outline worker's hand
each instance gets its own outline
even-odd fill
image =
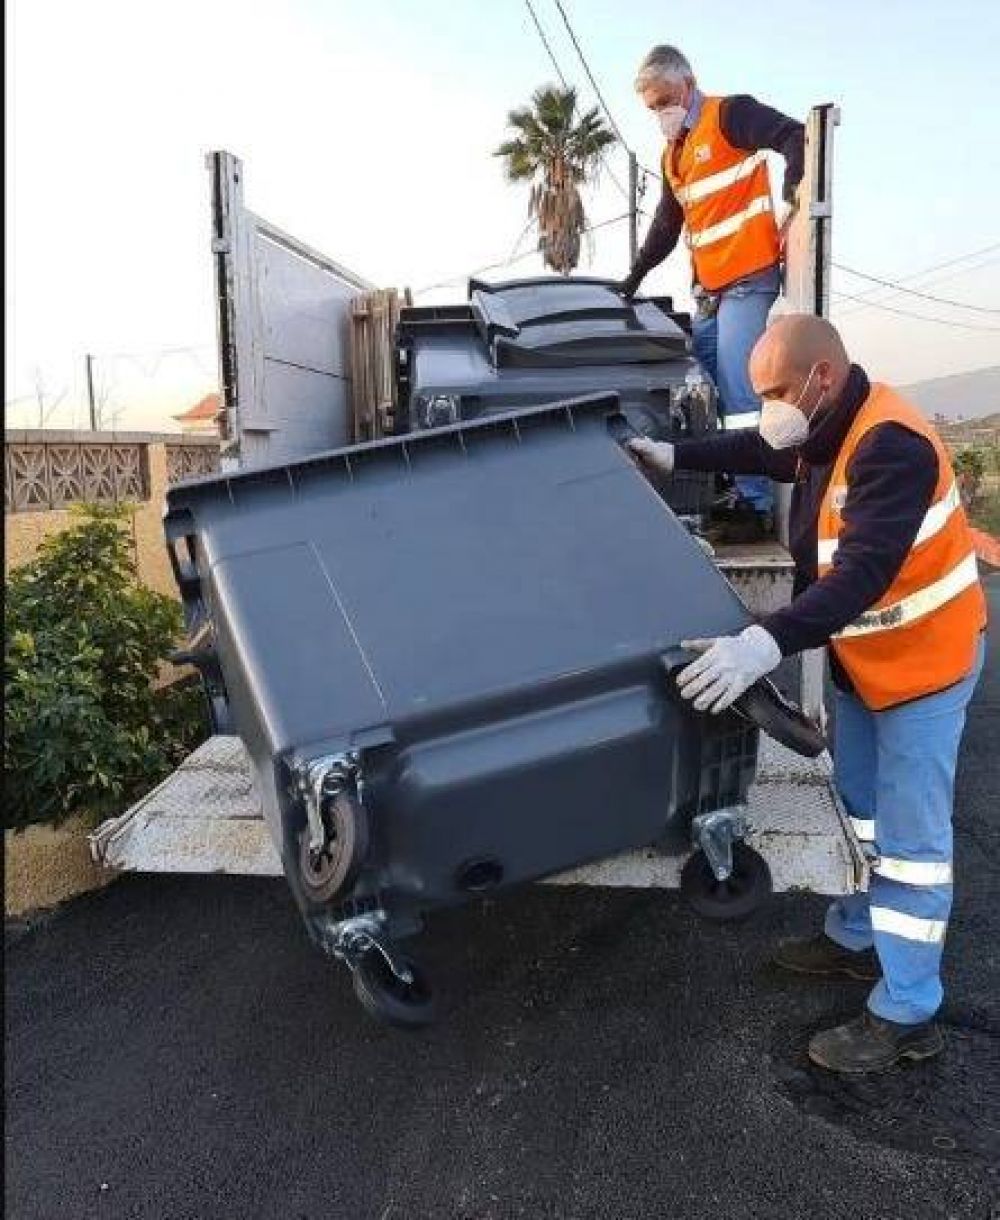
[[[763,627],[754,624],[736,636],[682,641],[683,647],[703,654],[679,671],[677,682],[681,697],[693,701],[696,710],[718,714],[727,708],[759,679],[774,670],[781,661],[781,652],[772,636]]]
[[[671,473],[674,468],[675,446],[668,442],[658,442],[646,437],[634,437],[628,441],[628,449],[640,462],[643,466],[650,470],[665,474]]]

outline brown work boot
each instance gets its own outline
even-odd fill
[[[812,938],[786,941],[780,944],[772,959],[775,965],[789,972],[817,976],[844,976],[866,982],[876,982],[881,976],[879,962],[873,949],[851,951],[839,945],[821,932]]]
[[[843,1025],[815,1034],[808,1045],[808,1054],[812,1062],[831,1071],[847,1074],[861,1074],[884,1071],[902,1059],[917,1060],[928,1059],[940,1053],[944,1046],[943,1035],[934,1020],[914,1025],[899,1024],[879,1017],[866,1008],[859,1017]]]

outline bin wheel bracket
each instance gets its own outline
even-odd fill
[[[413,971],[392,945],[381,938],[363,930],[350,937],[350,943],[342,949],[342,955],[353,972],[357,969],[364,954],[375,953],[380,955],[388,968],[399,982],[408,986],[414,982]]]
[[[360,760],[355,752],[342,754],[325,756],[299,764],[295,769],[295,787],[305,807],[310,833],[309,848],[316,853],[322,852],[328,844],[329,834],[323,818],[323,804],[351,787],[359,788]]]
[[[386,917],[384,911],[377,910],[324,925],[318,938],[323,949],[346,964],[350,968],[356,996],[368,1013],[380,1020],[401,1028],[416,1029],[432,1023],[436,1012],[432,991],[424,973],[413,960],[400,952],[385,933]]]
[[[692,833],[696,849],[681,871],[681,892],[695,911],[705,918],[722,922],[741,919],[753,913],[772,892],[772,880],[766,860],[743,841],[750,827],[741,809],[730,809],[702,815],[693,820]]]
[[[299,834],[296,863],[306,900],[313,906],[326,904],[353,884],[367,855],[369,834],[367,816],[361,798],[360,760],[355,753],[310,759],[295,768],[293,794],[299,798],[306,814],[306,821]]]
[[[725,881],[731,876],[733,869],[733,841],[745,839],[750,828],[744,810],[737,808],[720,810],[696,816],[692,822],[692,837],[695,844],[704,854],[717,881]]]

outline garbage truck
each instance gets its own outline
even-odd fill
[[[691,357],[685,318],[666,297],[623,303],[607,282],[590,279],[470,282],[466,304],[402,311],[392,333],[395,403],[390,434],[357,444],[351,402],[351,311],[373,285],[252,213],[243,202],[243,164],[229,152],[209,154],[221,393],[221,472],[170,489],[164,527],[191,638],[178,658],[198,668],[210,703],[213,734],[169,779],[90,838],[95,859],[112,869],[285,875],[316,945],[349,965],[358,997],[370,1013],[404,1027],[424,1024],[434,1014],[431,985],[398,940],[418,929],[425,912],[524,882],[680,886],[700,913],[723,920],[748,914],[774,886],[844,894],[866,884],[866,861],[832,785],[822,734],[822,654],[810,654],[784,675],[784,692],[761,682],[726,716],[697,716],[672,684],[690,635],[735,631],[789,595],[791,562],[779,542],[719,550],[710,562],[692,531],[712,492],[709,484],[650,486],[622,446],[630,435],[699,435],[717,426],[713,388]],[[788,240],[784,307],[827,310],[834,107],[811,112],[807,130],[806,202]]]

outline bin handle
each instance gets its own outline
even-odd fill
[[[184,535],[179,538],[169,538],[167,544],[168,554],[175,579],[179,586],[197,584],[199,578],[194,559],[194,535]],[[180,547],[181,543],[186,544],[186,556],[181,552]]]

